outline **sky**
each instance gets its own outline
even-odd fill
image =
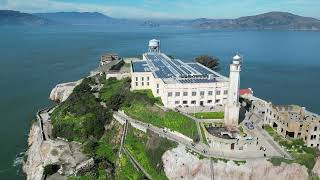
[[[283,11],[305,16],[314,17],[320,19],[320,0],[0,0],[0,9],[15,10],[31,13],[38,12],[53,12],[66,11],[89,12],[100,12],[106,15],[118,18],[129,18],[138,19],[142,18],[159,19],[181,19],[204,18],[235,18],[243,16],[254,15],[271,11]]]

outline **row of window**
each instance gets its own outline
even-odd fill
[[[141,77],[141,81],[144,81],[146,79],[143,77]],[[137,82],[139,79],[138,77],[135,78]],[[148,82],[150,79],[149,77],[146,78]]]
[[[137,82],[135,82],[135,86],[138,86],[140,84]],[[141,86],[143,86],[146,84],[144,82],[141,82]],[[148,82],[146,82],[147,87],[148,86],[151,84]]]
[[[181,96],[181,92],[176,92],[174,93],[175,97],[177,97]],[[193,96],[195,96],[198,94],[196,93],[198,92],[195,91],[191,92],[192,97]],[[200,96],[204,96],[205,95],[205,91],[200,91]],[[172,97],[173,96],[173,92],[168,92],[168,97]],[[216,90],[216,95],[220,95],[221,93],[221,91],[220,90]],[[208,91],[208,94],[207,95],[211,96],[213,95],[213,91]],[[188,92],[184,92],[183,91],[182,96],[188,96]],[[228,90],[224,90],[223,93],[225,95],[229,94],[228,93]]]
[[[187,105],[188,103],[188,101],[186,100],[182,100],[184,101],[175,101],[175,104],[178,105],[181,103],[184,105]],[[197,104],[197,101],[195,100],[191,100],[190,103],[193,104]],[[222,101],[220,99],[216,99],[215,102],[215,103],[219,103]],[[207,100],[207,104],[210,104],[214,101],[211,100]],[[201,101],[200,100],[200,104],[203,104],[205,102]]]

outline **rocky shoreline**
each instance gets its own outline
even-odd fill
[[[74,142],[69,142],[65,140],[61,139],[47,139],[45,140],[42,138],[43,134],[40,125],[37,121],[32,123],[29,134],[28,139],[28,150],[26,151],[25,158],[22,168],[26,175],[28,180],[38,180],[45,179],[44,175],[44,168],[48,165],[52,165],[52,164],[60,166],[59,174],[63,175],[59,179],[67,179],[66,176],[74,174],[85,162],[91,162],[92,160],[82,153],[81,148],[81,144]],[[82,80],[68,83],[58,84],[51,92],[49,98],[53,101],[58,102],[62,102],[66,100],[72,92],[75,86],[81,83]],[[65,178],[63,177],[65,174]]]

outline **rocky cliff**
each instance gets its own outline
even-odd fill
[[[238,165],[232,161],[228,161],[227,163],[221,161],[215,162],[211,164],[209,159],[197,159],[199,158],[187,152],[183,146],[179,146],[176,148],[166,152],[162,157],[165,172],[169,179],[181,179],[182,177],[185,179],[211,179],[213,174],[215,180],[232,180],[236,179],[245,180],[268,180],[272,179],[291,180],[306,180],[309,178],[308,173],[306,168],[297,164],[282,164],[279,166],[274,166],[269,162],[265,160],[256,160],[248,161],[244,164]]]
[[[66,100],[72,92],[74,88],[82,82],[82,80],[79,80],[75,82],[62,83],[55,86],[52,90],[50,94],[49,99],[50,99],[57,102],[62,102]]]
[[[318,157],[315,165],[314,166],[314,167],[312,171],[314,173],[318,176],[320,177],[320,157]]]
[[[64,175],[73,175],[80,166],[89,159],[81,151],[80,145],[76,143],[72,142],[67,142],[59,139],[55,140],[50,140],[42,141],[40,128],[37,123],[34,123],[31,128],[29,135],[28,142],[29,148],[26,154],[27,158],[26,162],[24,162],[23,166],[23,170],[27,175],[27,180],[39,180],[42,178],[44,171],[44,167],[47,165],[54,164],[60,166],[59,174]]]

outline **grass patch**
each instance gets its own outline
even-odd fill
[[[145,95],[150,99],[154,100],[154,102],[160,105],[163,105],[163,103],[161,99],[161,97],[154,97],[152,92],[153,91],[149,89],[147,90],[134,90],[133,93],[135,93]]]
[[[123,109],[127,115],[131,117],[139,120],[146,123],[149,123],[158,127],[165,127],[175,131],[177,131],[193,139],[199,138],[198,137],[198,136],[196,124],[193,120],[177,112],[171,110],[167,111],[166,112],[154,105],[151,105],[143,102],[137,101],[135,103],[128,107],[124,107]]]
[[[246,161],[244,160],[233,160],[234,163],[239,166],[246,163]]]
[[[104,85],[100,92],[101,96],[101,99],[106,102],[109,101],[112,96],[117,93],[123,92],[127,89],[129,89],[130,85],[130,81],[127,79],[121,80],[117,80],[114,78],[109,78],[108,80],[104,81]]]
[[[199,126],[200,125],[201,134],[202,134],[203,143],[207,144],[208,146],[209,144],[207,141],[207,137],[206,139],[204,127],[200,122]]]
[[[97,158],[102,158],[106,159],[113,164],[115,164],[120,146],[120,137],[122,136],[118,136],[121,131],[121,125],[115,121],[114,122],[114,123],[106,132],[99,141],[99,145],[97,146],[96,151],[95,153]]]
[[[195,117],[199,119],[223,119],[224,117],[224,112],[197,112],[199,113],[195,113],[194,116]]]
[[[116,172],[115,179],[127,180],[131,180],[144,179],[144,174],[141,172],[136,170],[136,169],[130,161],[128,157],[124,154],[119,158],[118,164],[118,168],[117,166]]]
[[[129,128],[125,143],[125,146],[128,150],[139,162],[153,179],[168,179],[165,174],[163,168],[162,160],[161,158],[164,152],[177,146],[177,144],[173,142],[163,138],[161,138],[157,135],[149,133],[147,134],[133,128]]]

